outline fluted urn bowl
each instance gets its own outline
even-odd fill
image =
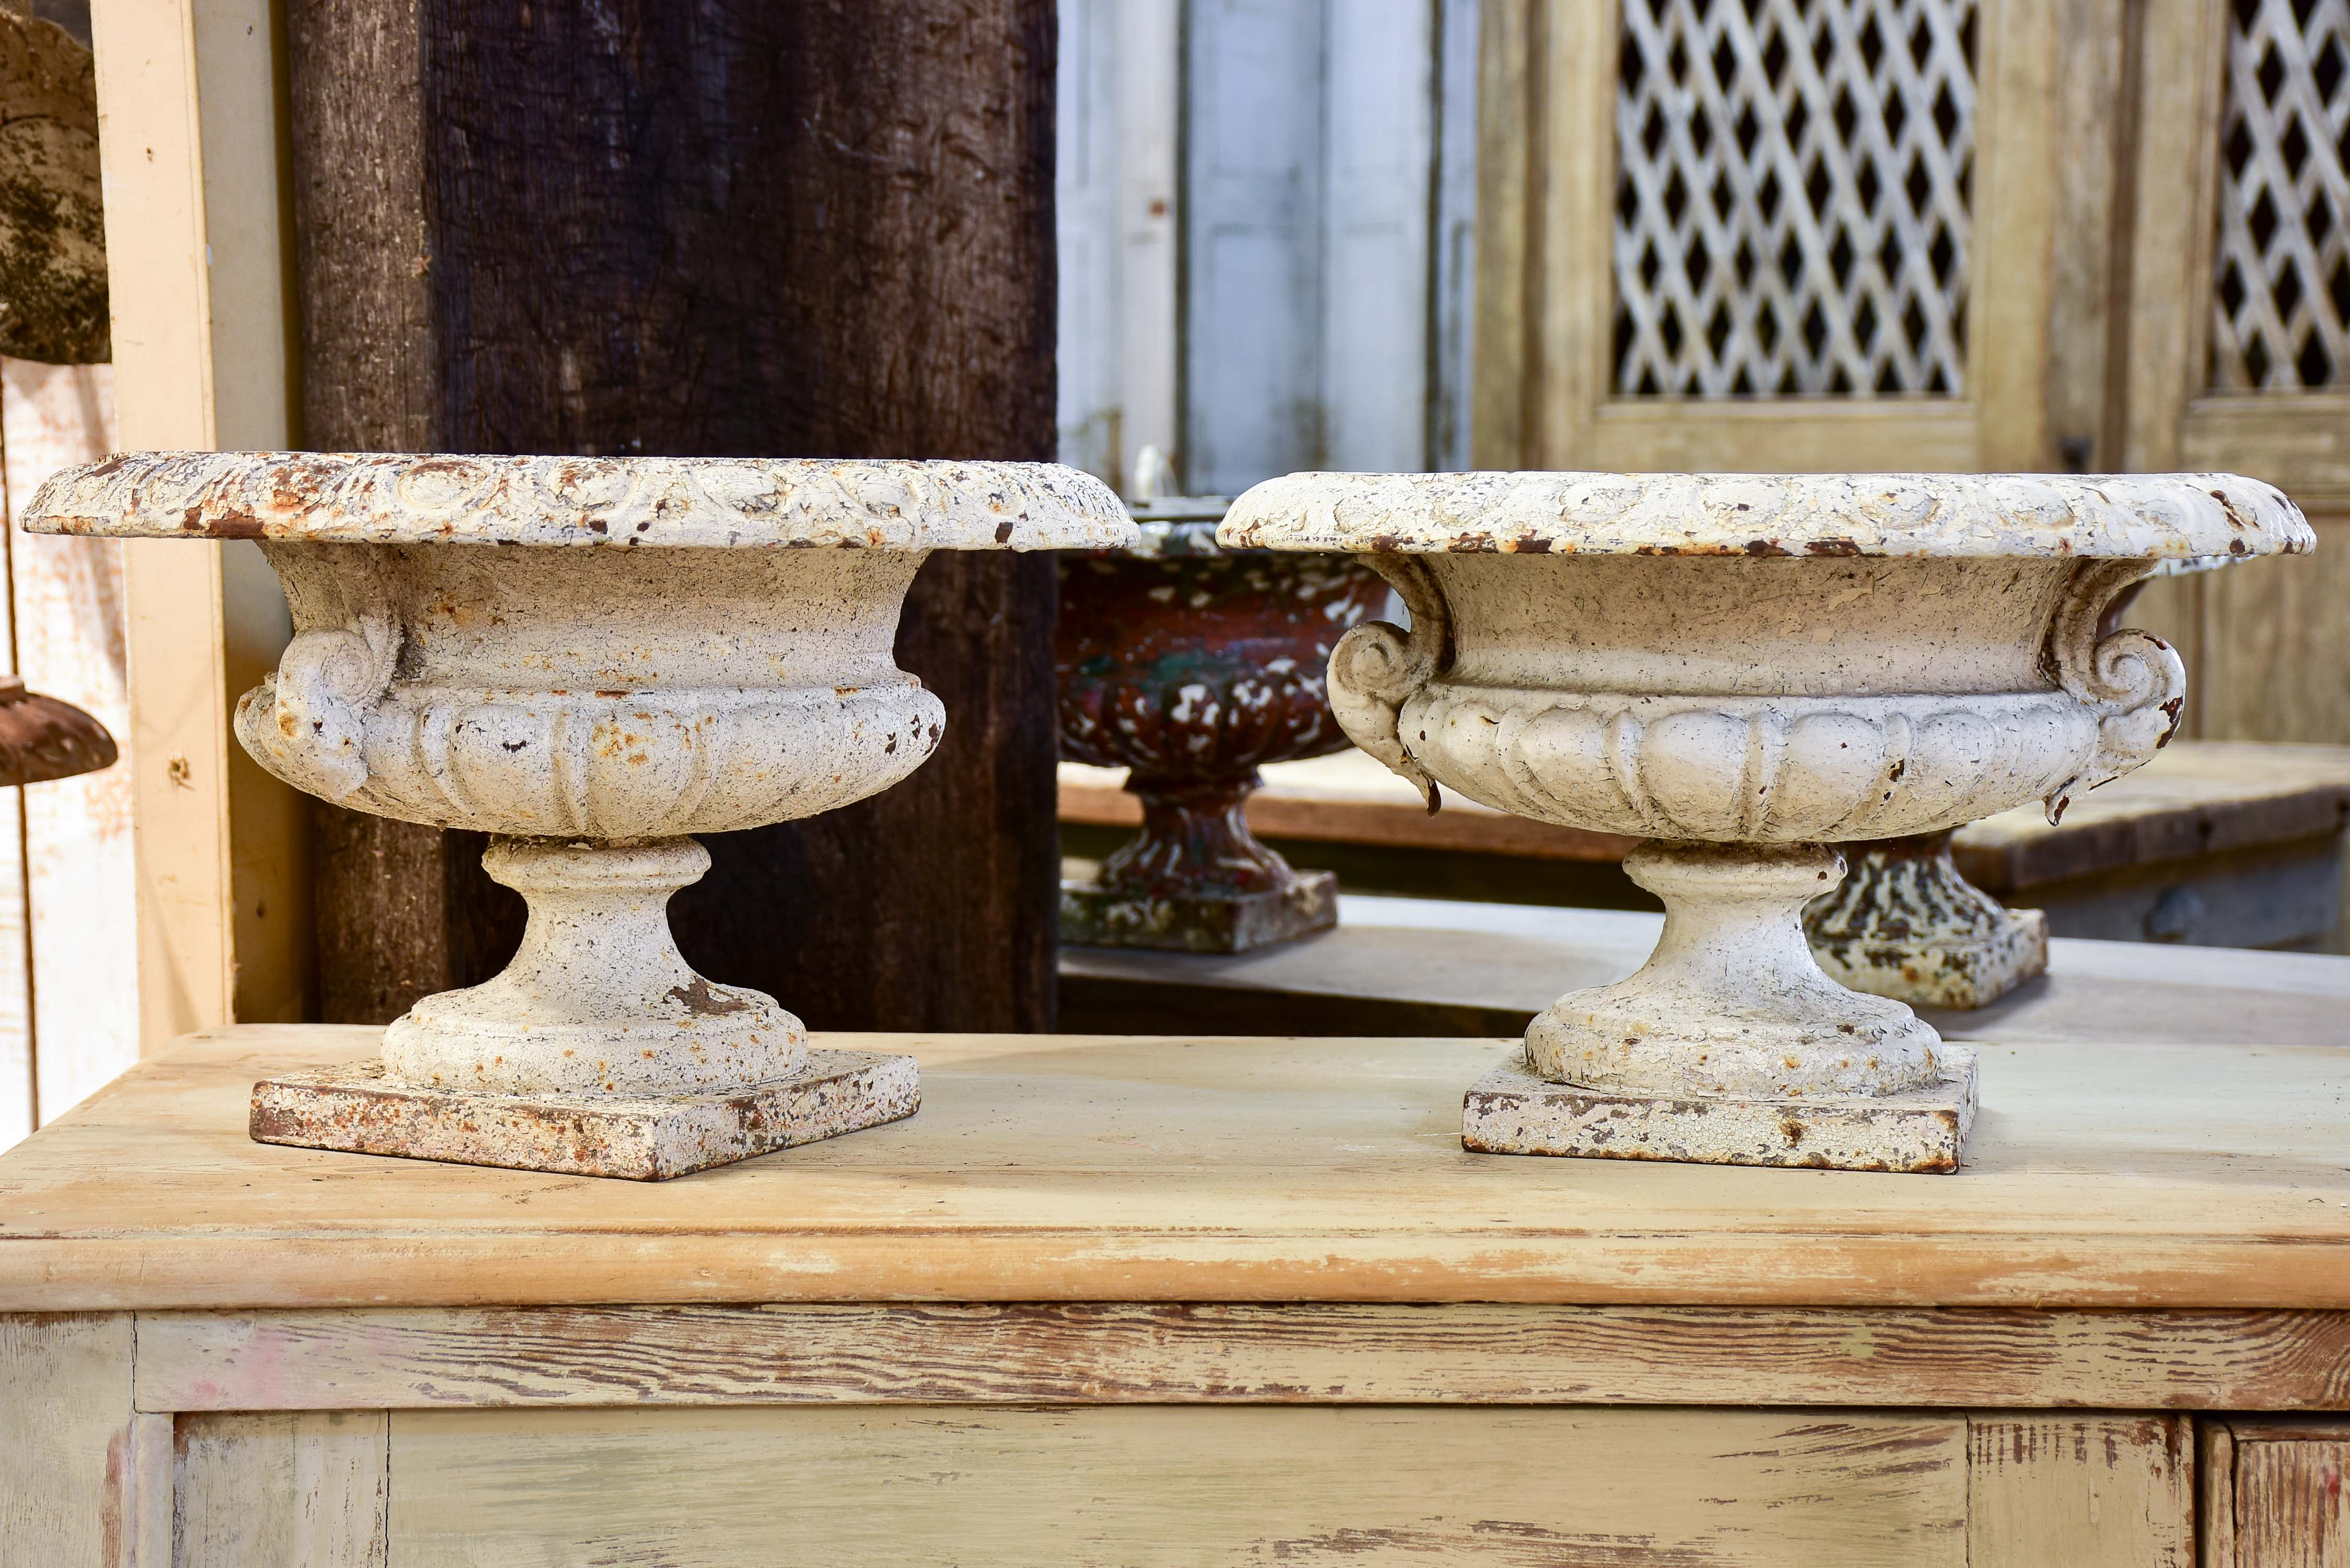
[[[257,540],[286,590],[296,633],[274,674],[236,704],[234,732],[264,768],[311,794],[388,817],[497,835],[484,864],[532,904],[526,936],[513,965],[485,984],[426,998],[386,1032],[387,1077],[497,1093],[631,1096],[726,1092],[791,1076],[807,1054],[801,1023],[764,994],[704,981],[676,952],[666,921],[667,898],[709,866],[692,834],[730,831],[820,813],[886,789],[923,763],[949,722],[939,701],[892,658],[899,604],[931,549],[1104,547],[1131,539],[1134,528],[1107,488],[1073,469],[1019,463],[153,452],[114,459],[60,473],[38,493],[26,525],[41,532]]]
[[[1436,797],[1440,787],[1536,820],[1647,838],[1626,868],[1667,904],[1666,931],[1647,967],[1626,982],[1562,997],[1526,1033],[1525,1068],[1540,1080],[1633,1097],[1710,1096],[1750,1103],[1950,1093],[1962,1117],[1971,1105],[1971,1065],[1903,1004],[1835,986],[1808,954],[1797,916],[1844,872],[1835,843],[1937,832],[2039,797],[2057,815],[2072,796],[2140,765],[2175,728],[2185,691],[2181,661],[2158,638],[2130,629],[2097,635],[2106,606],[2166,557],[2306,551],[2313,536],[2301,514],[2272,487],[2235,476],[1680,475],[1472,473],[1440,475],[1298,474],[1260,484],[1235,502],[1220,535],[1229,545],[1363,553],[1402,593],[1413,627],[1358,627],[1332,654],[1332,706],[1355,742]],[[1626,1136],[1624,1147],[1569,1150],[1669,1158],[1740,1158]],[[1815,1138],[1787,1159],[1846,1164]]]

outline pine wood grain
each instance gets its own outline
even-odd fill
[[[377,1411],[209,1415],[181,1419],[176,1425],[172,1568],[257,1568],[273,1563],[314,1568],[387,1568],[389,1543],[385,1526],[390,1483],[386,1417]]]
[[[391,1417],[392,1559],[493,1565],[585,1562],[678,1568],[776,1560],[891,1564],[969,1563],[1204,1564],[1230,1562],[1545,1563],[1761,1568],[1960,1568],[1966,1561],[1966,1434],[1960,1419],[1726,1412],[1136,1409],[986,1411],[919,1407],[900,1410],[406,1413]]]
[[[130,1445],[132,1325],[129,1314],[0,1315],[0,1545],[12,1563],[129,1565],[136,1530]]]
[[[466,1305],[821,1300],[1499,1301],[1577,1304],[2350,1308],[2350,1173],[2341,1154],[2350,1044],[1983,1044],[1983,1111],[1966,1171],[1950,1179],[1472,1156],[1458,1143],[1461,1089],[1510,1049],[1503,1041],[1170,1039],[1067,1036],[829,1036],[831,1044],[912,1052],[925,1080],[920,1115],[891,1127],[670,1183],[640,1186],[256,1146],[245,1135],[249,1087],[258,1075],[373,1051],[372,1030],[251,1025],[192,1036],[0,1158],[0,1308]]]
[[[2323,1438],[2314,1436],[2256,1440],[2262,1434],[2241,1429],[2234,1432],[2230,1529],[2235,1554],[2212,1568],[2350,1568],[2350,1501],[2345,1499],[2344,1475],[2350,1468],[2350,1430]]]
[[[140,1314],[136,1401],[157,1411],[863,1403],[1740,1404],[1783,1406],[2292,1409],[2350,1408],[2350,1314],[2184,1314],[1451,1306],[1050,1303],[858,1305]]]
[[[1970,1424],[1968,1568],[2196,1568],[2192,1498],[2192,1427],[2185,1418],[2124,1417],[1973,1419]]]

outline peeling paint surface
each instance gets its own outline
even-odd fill
[[[2072,556],[2148,559],[2308,552],[2315,536],[2298,509],[2272,486],[2238,475],[1625,474],[1583,472],[1474,472],[1442,474],[1297,473],[1259,483],[1235,500],[1219,535],[1226,545],[1354,552],[1691,555],[1762,557]]]
[[[254,1085],[250,1129],[255,1141],[374,1155],[639,1180],[660,1180],[912,1116],[920,1105],[916,1059],[907,1055],[824,1050],[812,1052],[796,1075],[733,1094],[616,1099],[494,1094],[401,1085],[379,1062],[289,1074]]]
[[[1111,547],[1132,541],[1136,529],[1115,495],[1094,477],[1062,465],[1011,462],[266,452],[139,452],[108,459],[58,473],[38,492],[23,525],[32,532],[133,537],[182,536],[386,544],[419,541],[609,548],[657,546],[708,548],[828,547],[891,549]]]

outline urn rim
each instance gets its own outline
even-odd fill
[[[59,472],[40,488],[21,524],[29,532],[119,537],[246,538],[293,543],[412,544],[436,543],[583,547],[1009,549],[1104,548],[1133,543],[1138,530],[1111,490],[1092,475],[1060,464],[999,462],[365,453],[155,452],[120,454]]]
[[[1225,547],[1416,554],[1553,554],[1744,556],[2022,557],[2161,559],[2305,553],[2315,538],[2303,514],[2272,485],[2230,473],[2190,473],[2072,476],[2046,474],[1734,474],[1483,472],[1431,474],[1300,472],[1260,483],[1235,500],[1218,535]]]

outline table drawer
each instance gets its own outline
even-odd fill
[[[1739,1564],[1740,1568],[2189,1563],[2188,1472],[2178,1419],[2126,1417],[1975,1420],[1954,1414],[1581,1407],[1144,1407],[1038,1408],[905,1406],[751,1408],[426,1411],[187,1416],[177,1418],[174,1561],[182,1564],[353,1562],[442,1565],[668,1564],[1219,1563],[1227,1562]]]

